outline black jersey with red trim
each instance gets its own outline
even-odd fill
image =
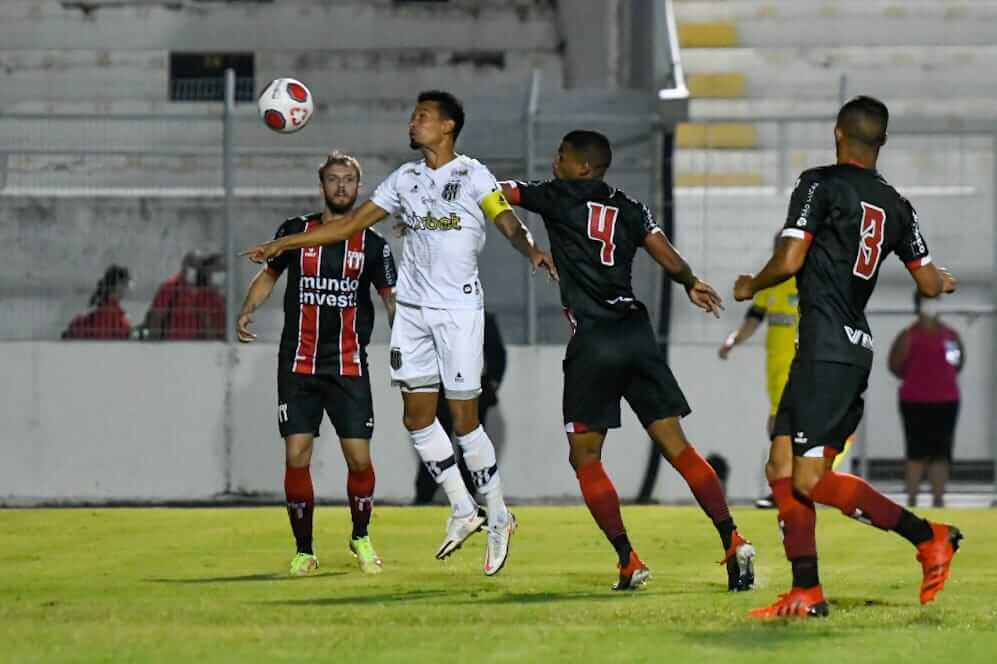
[[[268,261],[265,269],[276,276],[288,271],[284,300],[284,323],[279,349],[279,364],[295,373],[355,376],[363,375],[367,366],[366,348],[373,328],[374,308],[370,293],[371,286],[381,292],[394,288],[397,272],[390,246],[376,231],[367,229],[340,243],[288,251]],[[321,223],[321,213],[287,219],[278,229],[275,238],[307,231]]]
[[[810,242],[808,254],[797,277],[800,312],[798,357],[805,360],[828,361],[872,367],[873,339],[865,314],[866,305],[875,288],[882,262],[892,252],[911,270],[931,262],[930,254],[920,231],[916,211],[877,171],[852,164],[837,164],[812,169],[802,173],[792,194],[782,236],[802,239]]]
[[[644,308],[634,295],[632,285],[632,269],[635,256],[649,234],[660,230],[646,206],[602,181],[553,179],[547,181],[502,183],[510,187],[510,203],[541,215],[549,236],[551,252],[559,273],[562,304],[572,316],[611,319],[622,318],[635,308]]]

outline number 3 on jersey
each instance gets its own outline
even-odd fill
[[[853,268],[853,274],[866,280],[870,280],[875,274],[881,255],[881,249],[884,238],[885,213],[883,209],[865,202],[861,202],[863,214],[860,226],[860,240],[856,262]]]
[[[589,211],[588,218],[588,237],[601,243],[600,259],[603,265],[610,266],[615,265],[615,246],[614,241],[615,227],[619,209],[612,206],[608,206],[591,201],[587,203]]]

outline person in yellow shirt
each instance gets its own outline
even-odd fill
[[[720,359],[726,359],[733,348],[751,337],[767,317],[768,323],[766,338],[766,371],[770,408],[767,423],[767,432],[771,436],[775,416],[796,350],[796,341],[799,316],[796,279],[792,278],[778,285],[758,293],[740,326],[725,339],[718,351]],[[758,508],[771,508],[775,506],[771,495],[755,501]]]
[[[739,328],[728,336],[718,351],[719,357],[725,360],[733,348],[751,337],[767,317],[768,327],[766,337],[766,371],[770,408],[767,424],[767,432],[771,438],[774,420],[795,354],[799,316],[797,287],[795,277],[758,293]],[[842,452],[835,457],[832,468],[837,468],[846,457],[854,441],[854,436],[849,436]],[[775,507],[773,497],[768,495],[756,500],[756,507],[765,509]]]

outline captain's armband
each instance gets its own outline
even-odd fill
[[[511,206],[504,195],[501,191],[492,191],[482,199],[480,206],[485,215],[490,221],[494,221],[497,216],[503,212],[512,210]]]

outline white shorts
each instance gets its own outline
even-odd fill
[[[461,309],[453,310],[426,308],[398,303],[390,341],[391,382],[407,392],[426,392],[437,391],[442,381],[447,399],[464,400],[476,399],[480,394],[483,357],[484,314],[483,309]]]

